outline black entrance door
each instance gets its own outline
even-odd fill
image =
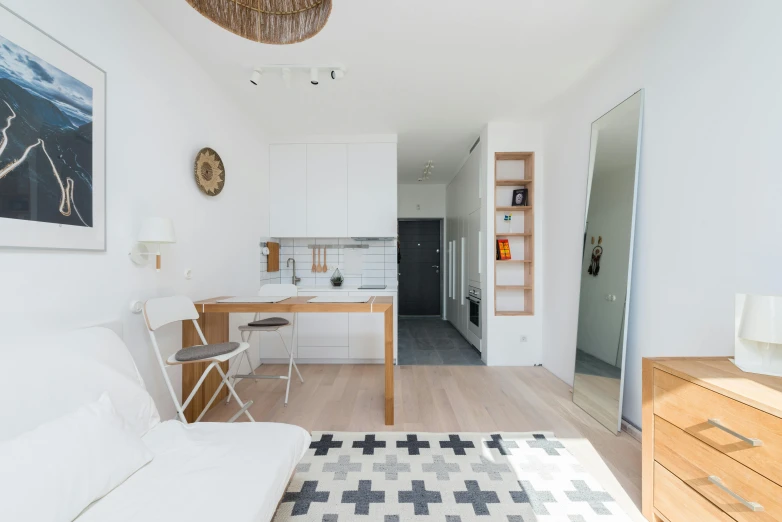
[[[399,221],[400,256],[399,271],[399,315],[416,315],[437,316],[441,315],[441,269],[440,264],[441,234],[441,223],[437,220],[426,220],[422,221]]]

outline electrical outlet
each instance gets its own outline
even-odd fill
[[[528,340],[527,336],[526,335],[522,335],[520,338],[520,340],[522,343],[526,343]]]

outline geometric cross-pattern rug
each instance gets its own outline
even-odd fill
[[[358,521],[399,522],[464,522],[482,520],[509,522],[554,522],[624,521],[628,519],[613,499],[583,468],[550,433],[462,433],[448,434],[389,432],[365,433],[313,432],[311,445],[299,465],[278,507],[274,522],[347,522]]]

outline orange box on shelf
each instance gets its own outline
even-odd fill
[[[508,239],[497,239],[497,260],[511,260],[511,254],[510,247]]]

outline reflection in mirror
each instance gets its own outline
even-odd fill
[[[626,342],[626,323],[628,314],[632,260],[635,207],[643,105],[643,91],[639,91],[592,124],[584,242],[581,279],[573,401],[613,432],[619,432],[621,427],[624,358]]]

